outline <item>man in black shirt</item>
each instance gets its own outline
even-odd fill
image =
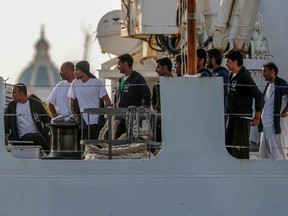
[[[172,72],[172,63],[170,59],[166,57],[165,57],[158,59],[156,62],[156,71],[159,76],[166,77],[173,77]],[[161,112],[160,93],[160,82],[158,81],[154,84],[153,88],[153,92],[151,100],[152,109],[157,110],[160,114]],[[156,123],[156,140],[157,142],[161,142],[162,141],[161,124],[161,120],[159,117]]]
[[[200,77],[211,77],[212,75],[212,71],[211,73],[210,69],[206,68],[207,54],[206,50],[202,48],[198,48],[197,51],[197,75]]]
[[[118,57],[117,63],[117,67],[120,72],[123,76],[119,80],[119,88],[116,107],[122,107],[137,106],[135,107],[143,106],[146,108],[150,108],[150,104],[151,92],[143,76],[138,72],[133,70],[133,66],[134,60],[130,54],[123,54]],[[126,132],[125,120],[122,120],[117,130],[116,137],[117,139],[121,134]]]
[[[224,111],[226,108],[227,97],[228,91],[228,78],[229,72],[225,67],[221,66],[223,58],[222,52],[218,49],[216,48],[212,48],[207,51],[207,64],[206,62],[207,68],[208,68],[212,70],[212,75],[215,77],[222,77],[223,79],[224,98]],[[228,119],[226,115],[225,116],[225,126],[226,126]]]
[[[243,56],[241,52],[237,50],[231,50],[226,56],[226,65],[228,69],[232,72],[229,77],[229,91],[227,99],[227,105],[226,109],[229,117],[228,124],[226,132],[226,144],[228,152],[233,156],[240,159],[249,159],[249,145],[250,125],[257,126],[260,122],[260,115],[262,110],[263,104],[263,97],[261,91],[259,90],[251,76],[251,74],[243,65]],[[253,98],[255,101],[255,116],[252,118],[253,109],[252,108],[253,102]]]

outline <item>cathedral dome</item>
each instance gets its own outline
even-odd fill
[[[59,69],[51,61],[48,53],[49,49],[49,45],[45,37],[45,33],[42,27],[40,39],[35,43],[36,52],[35,56],[33,60],[23,71],[18,77],[16,83],[23,83],[27,86],[28,90],[28,94],[32,93],[36,95],[43,100],[46,100],[51,91],[54,87],[61,79],[59,75]]]

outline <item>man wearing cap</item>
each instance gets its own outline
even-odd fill
[[[68,92],[68,96],[70,99],[71,112],[75,114],[74,105],[76,97],[79,104],[80,109],[89,108],[100,108],[100,100],[102,99],[105,101],[106,107],[110,106],[111,102],[106,90],[101,80],[95,77],[90,71],[90,63],[84,60],[78,62],[75,67],[74,73],[76,78],[72,81],[71,86]],[[88,119],[88,115],[83,115],[85,125],[89,125],[91,133],[88,135],[88,127],[83,128],[84,134],[84,139],[98,139],[99,131],[100,133],[102,123],[98,124],[99,119],[99,115],[94,114],[89,116],[89,122]],[[75,119],[79,122],[79,116],[75,115]]]

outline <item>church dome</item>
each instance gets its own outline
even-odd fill
[[[59,75],[59,69],[51,61],[48,53],[49,49],[49,44],[45,38],[45,33],[43,28],[41,28],[41,32],[40,39],[36,42],[35,47],[36,51],[34,59],[32,61],[23,71],[18,77],[16,83],[23,83],[27,86],[28,90],[28,94],[32,93],[36,95],[43,100],[46,100],[51,91],[54,87],[61,79]]]

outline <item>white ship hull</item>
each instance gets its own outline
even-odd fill
[[[118,215],[122,216],[133,215],[219,215],[224,216],[239,215],[286,215],[288,171],[286,161],[237,160],[228,154],[224,146],[224,123],[221,79],[176,78],[174,79],[161,79],[161,91],[168,93],[162,96],[163,145],[160,154],[152,160],[103,160],[91,161],[69,160],[26,160],[16,159],[7,154],[4,144],[0,146],[0,181],[2,198],[0,203],[1,215],[18,215],[27,216],[34,215],[47,216],[78,215],[82,214],[91,215]],[[188,100],[178,96],[184,93],[189,94]]]
[[[193,215],[206,216],[275,216],[287,216],[288,186],[288,161],[254,160],[242,160],[236,159],[229,155],[225,148],[224,133],[223,87],[221,78],[173,78],[175,79],[161,79],[162,135],[163,139],[161,152],[154,159],[144,160],[44,160],[15,159],[7,153],[4,143],[4,117],[0,114],[0,136],[2,140],[0,147],[0,210],[2,216],[73,216],[86,215],[109,216],[128,216],[132,215],[143,216],[149,215],[166,216],[189,216]],[[287,42],[288,31],[285,24],[287,1],[281,0],[261,0],[259,12],[263,13],[265,25],[263,31],[269,42],[270,52],[273,56],[273,60],[278,64],[282,77],[286,76]],[[3,113],[4,102],[3,91],[0,92],[3,104],[0,111]],[[1,89],[5,88],[1,79]]]

